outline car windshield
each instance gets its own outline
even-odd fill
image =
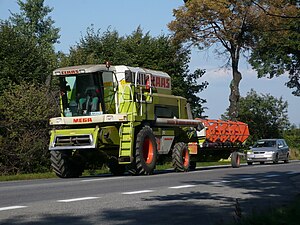
[[[262,147],[275,147],[276,145],[276,141],[257,141],[259,142],[255,143],[253,147],[257,148]]]
[[[113,78],[113,73],[109,71],[103,71],[101,72],[80,74],[64,76],[60,77],[61,100],[65,117],[66,116],[86,116],[102,114],[109,113],[115,113],[115,103],[114,98],[115,96]]]

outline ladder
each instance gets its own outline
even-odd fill
[[[133,122],[129,122],[129,123],[122,124],[119,131],[120,141],[119,154],[119,158],[120,164],[126,164],[130,163],[131,159],[133,155],[133,151],[134,135],[134,129]]]

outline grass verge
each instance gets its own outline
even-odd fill
[[[56,177],[55,173],[51,172],[46,172],[48,173],[44,173],[26,174],[20,174],[12,175],[0,176],[0,181],[8,181],[23,180],[40,179],[54,178]]]
[[[8,181],[23,180],[42,179],[53,178],[57,178],[57,177],[54,172],[49,172],[45,173],[27,174],[22,174],[10,175],[0,176],[0,182],[3,181]],[[110,174],[109,169],[105,166],[104,165],[102,169],[92,170],[85,170],[83,174],[83,176],[89,176],[105,174]],[[230,162],[226,161],[222,161],[218,162],[197,162],[197,167],[202,167],[220,165],[230,165]],[[164,163],[166,164],[156,166],[156,170],[166,170],[172,168],[172,164],[170,163]]]

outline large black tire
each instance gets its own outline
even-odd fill
[[[239,168],[240,166],[240,156],[237,151],[233,151],[235,152],[232,152],[231,157],[231,164],[233,168]]]
[[[180,143],[176,143],[173,149],[172,154],[172,163],[174,168],[176,172],[185,172],[189,170],[190,164],[190,157],[188,148],[186,144],[182,142],[178,142]]]
[[[111,173],[116,176],[119,176],[124,174],[125,172],[125,165],[119,164],[117,159],[116,157],[112,157],[109,159],[108,166],[109,168]]]
[[[157,156],[157,145],[155,137],[152,130],[149,126],[144,126],[138,133],[136,137],[135,148],[135,158],[133,164],[129,170],[130,173],[136,175],[148,175],[153,174],[153,172],[156,166]]]
[[[72,152],[70,151],[52,151],[50,152],[51,158],[51,165],[54,171],[58,177],[63,178],[76,178],[82,175],[82,174],[84,170],[84,166],[82,160],[79,156],[72,156]]]

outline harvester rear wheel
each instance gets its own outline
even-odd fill
[[[185,172],[189,170],[190,162],[190,157],[188,148],[186,144],[182,142],[178,142],[180,143],[176,143],[173,149],[172,156],[172,163],[174,168],[176,172]]]
[[[58,177],[63,178],[76,178],[82,175],[82,173],[84,169],[84,167],[81,161],[80,156],[72,156],[72,151],[67,151],[63,150],[65,151],[52,151],[50,152],[51,158],[51,165],[54,171]]]
[[[231,164],[233,168],[237,168],[240,167],[240,156],[237,151],[233,151],[235,152],[232,152],[231,157]]]
[[[144,126],[138,133],[136,138],[135,155],[134,169],[128,171],[136,175],[140,175],[144,174],[146,175],[153,174],[154,169],[155,169],[157,158],[157,146],[155,137],[152,130],[149,126]]]

